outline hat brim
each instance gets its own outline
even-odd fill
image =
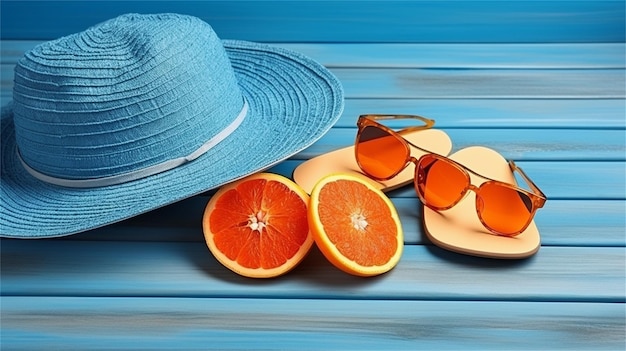
[[[285,49],[252,42],[224,40],[223,43],[232,64],[241,89],[249,105],[248,114],[240,126],[227,138],[197,159],[168,171],[127,183],[97,188],[69,188],[48,184],[33,177],[23,168],[17,156],[12,111],[10,107],[2,112],[1,150],[1,190],[0,237],[37,238],[63,236],[78,233],[120,221],[215,188],[270,167],[302,151],[323,136],[337,120],[343,111],[343,90],[337,78],[320,64],[305,56]]]

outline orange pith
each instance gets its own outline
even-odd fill
[[[326,177],[319,181],[312,192],[309,204],[309,226],[318,246],[326,258],[337,267],[348,273],[361,276],[370,276],[384,273],[392,269],[398,262],[403,250],[403,236],[398,214],[390,200],[372,184],[353,176],[339,174]]]
[[[259,173],[222,187],[210,200],[205,210],[203,218],[203,229],[207,245],[218,261],[231,270],[241,275],[256,278],[267,278],[282,275],[295,267],[307,254],[313,243],[313,238],[309,231],[307,219],[308,195],[293,182],[283,176],[267,173]]]

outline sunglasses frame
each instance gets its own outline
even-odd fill
[[[357,121],[358,130],[355,141],[355,155],[358,155],[358,142],[362,132],[367,126],[372,126],[384,131],[398,139],[404,146],[406,156],[405,165],[396,172],[387,177],[382,178],[370,175],[374,179],[383,181],[391,179],[398,175],[403,170],[412,162],[416,162],[418,160],[410,156],[410,145],[427,153],[433,153],[414,144],[400,136],[403,134],[421,130],[431,129],[434,125],[436,121],[417,115],[398,115],[376,114],[368,114],[366,115],[360,115]],[[413,119],[421,121],[425,124],[424,125],[407,127],[397,131],[390,128],[377,122],[379,120],[396,120],[398,119]],[[358,156],[355,158],[360,169],[364,170]]]
[[[537,193],[527,191],[527,190],[515,185],[490,178],[480,174],[457,162],[444,156],[435,154],[426,154],[417,161],[416,168],[416,174],[414,178],[414,185],[418,196],[423,204],[436,211],[442,211],[447,210],[455,206],[465,198],[469,191],[473,191],[477,195],[475,199],[475,208],[477,215],[483,226],[495,234],[506,236],[515,236],[521,234],[528,226],[532,220],[536,211],[544,205],[546,200],[545,196],[537,187],[514,162],[509,160],[508,164],[512,172],[517,171],[533,191],[537,191]],[[532,207],[529,212],[528,219],[521,228],[514,232],[504,232],[496,230],[486,223],[479,209],[481,199],[480,194],[482,187],[495,185],[513,190],[526,196],[530,199]],[[420,164],[426,157],[433,157],[442,162],[447,163],[461,172],[466,180],[466,184],[459,196],[454,202],[447,206],[438,207],[428,203],[422,194],[418,189],[423,180],[419,174]],[[486,180],[478,185],[472,184],[471,180],[470,173]]]
[[[423,148],[402,137],[403,133],[433,128],[435,121],[418,115],[390,115],[369,114],[360,116],[357,122],[358,130],[355,142],[355,152],[357,163],[363,172],[375,179],[383,181],[388,180],[396,176],[406,168],[411,163],[415,163],[414,187],[421,202],[428,207],[436,211],[448,210],[458,204],[467,194],[471,190],[479,195],[480,188],[487,184],[497,184],[525,194],[531,201],[532,206],[528,220],[520,230],[512,233],[506,233],[495,230],[485,223],[479,211],[478,195],[476,199],[475,209],[480,221],[486,229],[495,234],[512,237],[521,234],[529,225],[538,209],[544,206],[548,198],[539,188],[513,160],[507,160],[511,172],[518,173],[532,191],[528,191],[516,185],[496,180],[481,174],[447,157]],[[418,189],[419,182],[418,177],[419,164],[423,157],[433,155],[437,158],[452,165],[464,174],[467,180],[467,184],[460,197],[452,205],[441,208],[428,204]],[[406,160],[404,166],[388,177],[382,178],[371,175],[361,165],[358,155],[358,145],[363,130],[369,126],[377,128],[391,135],[403,144],[405,148]],[[377,120],[390,120],[393,119],[416,119],[426,123],[422,126],[409,127],[396,131],[377,122]],[[411,155],[410,150],[411,146],[427,153],[418,159]],[[486,180],[478,186],[472,184],[469,173]]]

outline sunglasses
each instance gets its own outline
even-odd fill
[[[388,180],[394,177],[411,163],[415,164],[414,186],[419,197],[423,204],[437,212],[452,208],[462,200],[470,190],[476,193],[476,211],[479,219],[485,227],[494,234],[506,236],[516,236],[523,232],[531,222],[536,211],[546,203],[546,196],[513,161],[507,161],[513,173],[517,172],[533,192],[530,192],[515,185],[492,179],[478,173],[447,157],[433,153],[414,144],[402,137],[404,133],[416,130],[432,128],[434,121],[420,116],[412,115],[370,115],[360,115],[357,123],[358,131],[355,143],[355,152],[357,164],[365,174],[377,180]],[[381,120],[396,120],[399,119],[413,119],[424,124],[395,131],[377,122]],[[418,159],[411,156],[411,146],[427,153]],[[470,173],[486,180],[477,186],[471,183]]]

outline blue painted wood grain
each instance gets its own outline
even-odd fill
[[[537,255],[524,260],[503,261],[461,255],[428,245],[406,245],[399,264],[387,274],[369,279],[347,275],[330,264],[317,249],[312,250],[302,264],[283,277],[267,280],[255,280],[239,276],[219,264],[204,244],[193,242],[140,242],[52,240],[6,240],[2,241],[2,293],[7,296],[107,296],[212,298],[231,297],[287,299],[318,298],[322,299],[476,301],[612,302],[624,303],[625,252],[623,247],[542,247]]]
[[[2,1],[1,39],[51,39],[82,30],[94,24],[127,12],[151,13],[174,12],[195,15],[210,23],[221,38],[278,42],[389,42],[410,43],[417,42],[436,43],[449,42],[500,43],[523,42],[624,42],[625,5],[623,1],[520,1],[447,1],[183,1]]]
[[[216,344],[221,349],[366,350],[503,350],[618,350],[623,346],[624,312],[609,303],[572,303],[431,301],[327,300],[310,299],[296,300],[221,298],[212,299],[107,297],[9,297],[4,300],[2,339],[7,348],[109,350],[125,348],[194,350],[213,348]]]
[[[335,126],[340,128],[355,127],[358,115],[370,113],[413,114],[417,113],[435,120],[435,128],[452,129],[510,128],[527,129],[576,129],[580,130],[601,129],[623,130],[626,126],[625,110],[626,106],[623,99],[459,99],[348,99],[342,116]],[[386,124],[392,127],[405,127],[410,125],[404,121],[395,123],[391,121]]]
[[[411,98],[432,99],[452,98],[475,99],[485,98],[506,99],[536,99],[601,98],[623,98],[626,93],[623,69],[590,70],[510,70],[494,69],[466,70],[428,69],[338,69],[332,70],[343,83],[347,98],[357,98],[361,99],[384,98],[407,99]]]
[[[587,161],[592,160],[602,161],[609,160],[623,161],[626,157],[625,135],[623,130],[615,129],[589,129],[585,130],[579,129],[556,128],[546,129],[514,128],[509,129],[501,128],[494,128],[472,129],[458,128],[452,129],[444,128],[443,130],[449,135],[453,143],[453,151],[473,145],[482,145],[490,147],[501,153],[507,158],[518,160],[557,160],[566,161],[583,160]],[[356,128],[337,128],[330,131],[310,147],[293,157],[300,159],[306,159],[342,147],[353,145],[356,134]]]
[[[626,95],[626,79],[623,69],[581,70],[567,70],[563,69],[547,70],[528,69],[524,70],[483,69],[477,70],[420,69],[350,68],[352,69],[337,68],[331,70],[341,81],[345,91],[345,98],[350,99],[484,99],[574,99],[578,98],[599,99],[619,99]],[[14,65],[2,65],[2,77],[7,81],[12,81]],[[11,93],[7,86],[6,92]]]

